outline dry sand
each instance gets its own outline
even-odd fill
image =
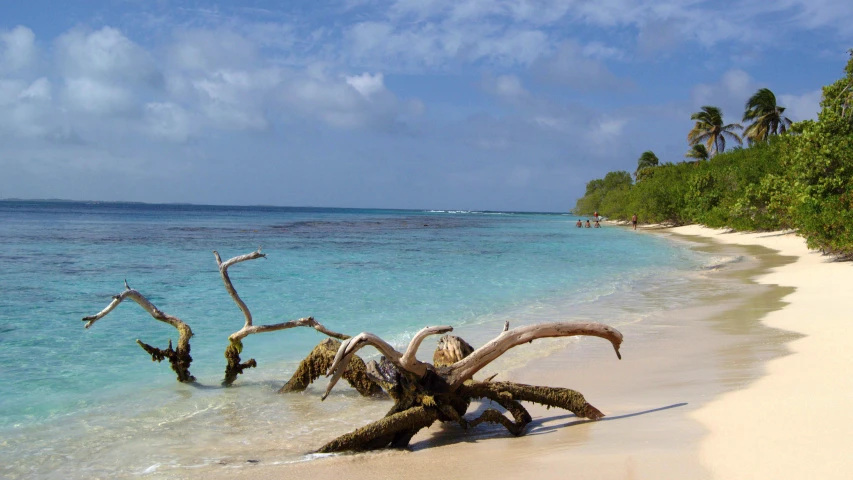
[[[393,451],[332,457],[284,465],[247,464],[205,467],[192,475],[214,478],[345,478],[349,479],[522,478],[620,479],[853,478],[853,413],[845,407],[853,401],[852,355],[846,347],[853,304],[853,264],[828,262],[826,258],[806,250],[803,240],[791,235],[757,234],[728,234],[699,227],[684,227],[665,231],[708,243],[707,238],[729,246],[706,246],[702,248],[750,256],[758,261],[713,272],[694,284],[703,290],[706,302],[689,309],[668,312],[637,324],[620,327],[626,338],[623,362],[616,361],[609,346],[593,339],[515,371],[501,373],[503,379],[575,388],[609,416],[599,422],[584,422],[565,412],[532,407],[534,422],[524,437],[512,438],[499,427],[462,432],[457,426],[435,426],[413,438],[412,451]],[[722,294],[714,288],[719,282],[742,282],[741,295]],[[758,277],[759,284],[745,280]]]
[[[805,335],[787,345],[794,354],[773,360],[766,364],[766,375],[747,388],[727,393],[692,414],[710,431],[699,448],[701,459],[716,479],[853,479],[853,353],[851,337],[853,330],[853,264],[846,262],[831,262],[828,258],[807,249],[803,239],[792,234],[772,233],[745,234],[727,233],[698,226],[673,228],[677,234],[702,236],[721,243],[764,246],[797,258],[796,262],[780,267],[757,279],[761,283],[795,287],[795,291],[784,299],[788,305],[767,315],[762,322],[769,326]]]

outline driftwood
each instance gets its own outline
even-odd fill
[[[174,349],[170,338],[167,349],[159,349],[136,339],[138,345],[151,355],[153,361],[160,362],[165,359],[169,360],[172,370],[176,373],[178,382],[192,382],[196,379],[190,374],[189,369],[192,359],[190,355],[190,339],[193,335],[191,328],[184,322],[178,318],[167,314],[161,311],[139,292],[130,288],[125,279],[125,290],[114,296],[112,302],[100,312],[94,315],[85,317],[81,320],[86,321],[85,328],[87,329],[114,309],[124,300],[129,298],[137,303],[155,319],[171,325],[177,329],[179,334],[178,347]]]
[[[242,339],[251,334],[275,331],[299,327],[310,327],[328,336],[343,340],[350,336],[328,330],[312,317],[307,317],[271,325],[254,325],[252,315],[248,307],[240,297],[235,289],[228,273],[228,268],[235,264],[246,261],[266,257],[259,248],[257,251],[235,257],[223,262],[218,252],[213,251],[224,285],[232,299],[244,315],[245,321],[244,326],[238,331],[229,336],[229,344],[226,348],[224,355],[227,361],[224,380],[222,384],[226,386],[232,384],[245,369],[256,367],[257,363],[253,358],[243,363],[240,356],[243,348]]]
[[[341,342],[330,337],[320,342],[306,358],[302,361],[289,381],[280,389],[279,393],[303,392],[311,383],[324,374],[331,367]],[[371,379],[364,361],[357,356],[353,356],[349,361],[348,365],[343,374],[343,378],[354,388],[364,396],[374,396],[383,393],[380,385]]]
[[[349,336],[329,330],[310,316],[272,325],[255,325],[251,312],[234,287],[227,269],[240,262],[267,257],[259,250],[223,261],[217,251],[213,252],[226,290],[246,318],[243,327],[229,336],[229,344],[225,351],[227,362],[223,386],[231,385],[245,369],[258,366],[256,360],[241,361],[240,355],[243,348],[242,339],[251,334],[281,330],[298,327],[310,327],[330,337],[343,340]],[[113,297],[113,301],[98,314],[83,318],[87,329],[114,309],[125,299],[132,299],[156,319],[174,326],[179,332],[178,346],[174,349],[170,340],[167,349],[160,349],[137,340],[138,344],[157,362],[168,359],[180,382],[192,382],[196,379],[188,372],[192,359],[190,352],[190,339],[193,334],[189,326],[183,321],[160,310],[139,292],[130,288],[125,280],[125,291]],[[329,368],[340,344],[337,340],[328,339],[319,344],[302,363],[291,379],[280,392],[295,392],[302,391]],[[363,395],[376,395],[382,393],[382,388],[367,375],[365,363],[359,357],[351,357],[345,378]]]
[[[318,452],[325,453],[406,447],[415,433],[437,421],[457,423],[465,429],[485,422],[501,424],[513,435],[521,435],[532,418],[520,402],[528,402],[566,409],[581,417],[596,420],[605,415],[589,404],[579,392],[564,388],[533,386],[509,382],[473,381],[472,376],[513,347],[542,338],[583,335],[600,337],[610,341],[619,359],[622,334],[610,326],[597,323],[578,323],[554,322],[509,329],[507,323],[500,335],[479,349],[474,350],[462,339],[449,335],[442,338],[433,357],[435,364],[422,363],[416,359],[417,348],[426,336],[451,332],[452,326],[428,327],[418,332],[402,354],[380,338],[370,333],[362,333],[341,343],[327,375],[331,377],[324,399],[344,373],[356,351],[370,344],[384,355],[382,362],[368,364],[368,373],[378,371],[387,384],[383,385],[396,402],[384,418],[335,439],[320,448]],[[463,418],[471,401],[485,398],[504,408],[512,418],[493,408],[486,409],[479,417],[470,420]],[[393,366],[394,373],[388,373],[388,366]]]
[[[450,326],[426,327],[415,334],[404,352],[400,352],[378,336],[365,332],[353,337],[331,331],[310,317],[269,325],[255,325],[250,310],[238,294],[228,274],[228,268],[238,263],[265,257],[259,250],[223,261],[218,253],[214,253],[225,288],[245,317],[244,327],[229,336],[229,344],[225,352],[227,363],[223,385],[230,385],[243,370],[257,366],[256,360],[241,361],[242,341],[247,335],[299,327],[310,327],[330,337],[321,342],[300,364],[293,376],[281,389],[281,393],[303,391],[324,372],[330,379],[322,400],[326,398],[340,379],[344,378],[363,395],[378,395],[384,390],[395,402],[384,418],[335,439],[320,448],[322,453],[406,447],[416,433],[438,421],[456,423],[466,429],[485,422],[503,425],[512,435],[522,435],[532,418],[520,401],[567,409],[580,417],[597,420],[605,415],[588,403],[580,393],[570,389],[527,385],[509,382],[492,382],[493,376],[483,381],[472,380],[474,375],[512,348],[541,338],[575,336],[596,336],[610,341],[618,357],[623,335],[617,330],[604,324],[555,322],[539,324],[510,329],[508,322],[496,338],[476,350],[458,336],[446,335],[454,329]],[[173,348],[171,340],[164,350],[136,340],[155,362],[168,359],[180,382],[195,382],[189,370],[192,360],[189,341],[194,333],[185,322],[160,310],[125,281],[125,290],[114,296],[112,302],[99,313],[83,318],[87,329],[112,311],[125,299],[132,299],[155,319],[174,326],[179,332],[178,348]],[[417,360],[417,352],[425,337],[442,334],[431,364]],[[489,400],[507,412],[510,416],[494,408],[487,408],[476,418],[467,420],[464,416],[473,400]],[[384,354],[380,360],[364,363],[355,353],[369,344]]]

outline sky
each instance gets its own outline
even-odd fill
[[[293,1],[117,0],[62,2],[31,0],[0,3],[0,198],[52,198],[169,203],[566,212],[573,207],[588,181],[614,170],[633,171],[642,152],[652,149],[663,162],[683,162],[691,114],[706,104],[722,108],[726,123],[740,122],[745,101],[760,87],[770,88],[793,121],[816,117],[823,86],[841,77],[853,40],[853,3],[834,0],[721,1],[663,0],[393,0]]]

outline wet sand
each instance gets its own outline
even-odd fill
[[[700,460],[718,478],[730,479],[797,478],[826,479],[849,479],[853,477],[853,353],[850,346],[853,323],[853,262],[838,262],[807,249],[803,239],[792,234],[778,233],[733,234],[696,226],[675,228],[678,234],[700,236],[725,244],[762,245],[796,258],[796,262],[778,268],[758,279],[759,283],[780,285],[796,289],[785,300],[785,308],[769,313],[763,320],[764,325],[798,333],[802,337],[786,345],[793,354],[772,360],[764,366],[763,376],[746,388],[730,392],[705,405],[693,414],[709,431],[700,444]]]
[[[608,416],[597,422],[584,421],[565,411],[530,406],[534,420],[523,437],[511,437],[502,427],[480,426],[467,432],[454,425],[436,425],[414,437],[410,450],[335,456],[288,464],[240,463],[206,466],[185,476],[212,478],[345,478],[349,479],[490,478],[596,478],[617,479],[664,478],[681,479],[724,478],[708,453],[708,439],[714,437],[716,427],[707,421],[708,413],[724,416],[731,407],[715,408],[728,395],[750,388],[763,373],[765,363],[788,354],[787,344],[800,335],[764,326],[760,320],[784,307],[794,289],[754,283],[751,279],[794,262],[797,257],[777,255],[767,248],[715,245],[698,237],[679,237],[696,243],[696,248],[751,259],[696,275],[695,288],[702,289],[704,301],[691,308],[667,311],[636,324],[619,326],[626,339],[622,349],[624,360],[618,361],[607,343],[586,338],[578,344],[514,370],[500,372],[498,379],[575,388]],[[731,295],[732,288],[718,289],[721,282],[737,282],[739,294]],[[674,292],[648,292],[664,299]],[[477,410],[476,404],[469,411],[469,417]]]

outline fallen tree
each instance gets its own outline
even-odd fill
[[[376,335],[363,333],[342,342],[327,373],[330,378],[323,400],[343,375],[356,351],[370,344],[384,355],[380,362],[371,361],[366,367],[372,379],[383,386],[395,402],[385,417],[332,440],[317,451],[324,453],[406,447],[413,436],[436,421],[457,423],[466,429],[484,422],[500,424],[514,435],[521,435],[532,418],[520,402],[528,402],[566,409],[580,417],[597,420],[605,415],[587,402],[579,392],[564,388],[533,386],[508,382],[474,381],[472,376],[513,347],[542,338],[573,336],[596,336],[610,341],[619,359],[622,334],[612,327],[597,323],[554,322],[525,326],[510,330],[507,323],[500,335],[476,351],[462,339],[449,335],[442,338],[433,357],[435,364],[420,362],[415,355],[424,337],[451,332],[451,326],[426,327],[415,335],[405,351],[401,353]],[[489,408],[476,418],[469,420],[464,417],[471,401],[485,398],[503,407],[513,418],[509,418],[497,409]]]
[[[528,402],[566,409],[583,418],[600,419],[605,415],[588,403],[580,392],[565,388],[534,386],[510,382],[492,382],[493,376],[483,381],[472,380],[474,375],[512,348],[541,338],[576,336],[596,336],[610,341],[618,357],[623,335],[617,330],[604,324],[558,322],[530,325],[510,330],[507,322],[499,336],[476,350],[459,337],[448,335],[441,336],[431,364],[419,361],[415,355],[426,336],[447,334],[454,329],[449,326],[426,327],[415,334],[405,351],[401,353],[376,335],[365,333],[352,337],[328,330],[311,316],[273,325],[255,325],[249,308],[237,293],[228,274],[228,267],[241,262],[266,257],[259,250],[223,261],[218,253],[214,253],[225,288],[245,317],[244,327],[229,336],[229,344],[225,352],[227,363],[223,385],[230,385],[244,369],[257,366],[256,360],[241,361],[242,339],[251,334],[301,327],[310,327],[330,337],[324,340],[302,361],[290,380],[280,389],[280,393],[301,391],[325,372],[330,379],[322,400],[326,398],[340,379],[344,378],[363,395],[378,395],[384,390],[395,402],[384,418],[336,438],[319,449],[323,453],[406,447],[416,433],[438,421],[456,423],[466,429],[485,422],[503,425],[512,435],[521,435],[533,418],[520,402]],[[125,299],[132,299],[157,320],[172,325],[179,333],[177,348],[173,348],[171,338],[166,349],[159,349],[137,339],[137,343],[157,362],[168,359],[179,382],[195,382],[189,370],[192,360],[189,340],[194,334],[187,323],[160,310],[125,281],[125,290],[114,296],[112,302],[99,313],[83,318],[87,329],[111,312]],[[494,408],[488,408],[474,419],[464,418],[471,401],[488,400],[502,407],[512,418]],[[368,344],[380,351],[384,357],[365,364],[355,353]]]
[[[138,291],[131,289],[125,279],[125,290],[114,296],[112,302],[100,312],[94,315],[85,317],[81,320],[86,321],[85,328],[89,329],[93,324],[111,312],[123,301],[128,298],[136,302],[155,319],[173,326],[178,330],[179,336],[177,349],[173,348],[171,338],[166,349],[156,348],[137,339],[136,343],[152,356],[152,361],[160,362],[165,359],[169,360],[172,370],[176,373],[178,382],[192,382],[196,380],[190,373],[189,368],[192,361],[190,354],[190,339],[193,335],[192,331],[188,324],[176,317],[166,314],[160,310]]]

